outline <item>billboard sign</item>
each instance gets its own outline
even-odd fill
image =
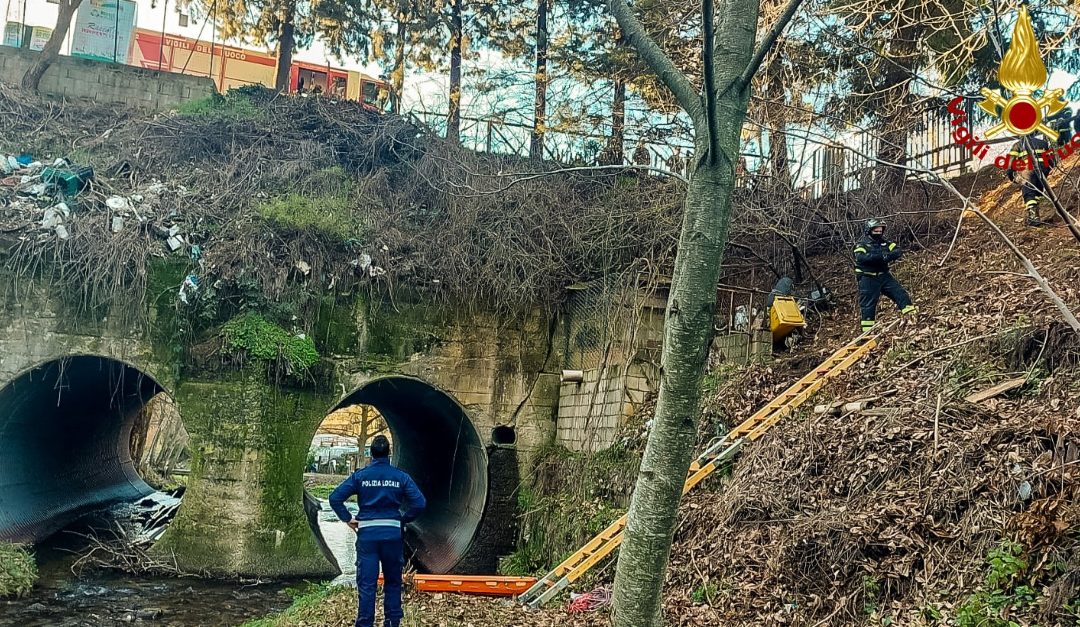
[[[45,27],[36,26],[32,28],[29,49],[35,51],[42,51],[53,31],[53,29]]]
[[[19,47],[21,43],[22,24],[18,22],[7,21],[3,31],[3,38],[2,43],[6,46]]]
[[[127,63],[134,30],[136,3],[130,0],[85,0],[78,11],[74,32],[72,36],[71,56],[121,63]]]

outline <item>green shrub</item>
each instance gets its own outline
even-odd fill
[[[294,335],[277,325],[254,313],[246,313],[227,322],[222,329],[226,345],[233,350],[245,353],[247,357],[266,362],[284,361],[293,371],[307,370],[319,360],[319,354],[311,338]]]
[[[308,488],[308,492],[312,497],[323,500],[327,500],[330,494],[337,486],[336,484],[317,484]],[[354,496],[351,500],[355,500]]]
[[[989,568],[985,585],[957,608],[955,624],[959,627],[1019,627],[1019,623],[1002,617],[1009,611],[1023,609],[1035,603],[1038,595],[1034,589],[1027,585],[1017,585],[1028,569],[1028,563],[1023,558],[1024,549],[1022,545],[1006,541],[990,552],[987,557]]]
[[[0,543],[0,598],[11,596],[22,597],[29,593],[38,576],[36,563],[33,556],[28,550],[21,546],[5,543]]]

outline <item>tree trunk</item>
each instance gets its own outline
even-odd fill
[[[290,77],[293,51],[295,46],[295,17],[296,7],[295,2],[287,2],[283,8],[284,14],[279,37],[279,44],[275,83],[275,89],[281,93],[286,93],[290,85]]]
[[[898,164],[898,166],[879,164],[875,184],[878,191],[888,194],[898,193],[902,187],[907,174],[903,167],[906,160],[906,151],[904,147],[906,143],[907,133],[903,128],[897,128],[892,124],[900,124],[900,122],[891,120],[886,122],[887,126],[881,134],[878,145],[877,156],[878,160],[893,164]]]
[[[711,339],[721,256],[727,238],[731,194],[734,188],[734,168],[730,162],[722,165],[700,166],[692,174],[685,202],[685,216],[667,310],[662,355],[661,385],[654,418],[629,511],[625,537],[619,554],[615,587],[615,626],[620,627],[647,627],[660,624],[660,592],[666,571],[682,488],[695,448],[701,382]],[[700,147],[694,162],[700,164]]]
[[[28,68],[21,80],[21,87],[26,90],[37,91],[41,80],[48,68],[55,62],[59,55],[60,49],[69,29],[72,18],[82,0],[60,0],[58,10],[58,18],[54,29],[35,63]]]
[[[604,165],[620,165],[624,164],[625,125],[626,82],[617,77],[614,81],[614,91],[612,105],[612,131],[609,140]]]
[[[714,14],[722,15],[719,32],[712,33],[713,1],[702,1],[705,30],[703,53],[704,85],[699,93],[684,75],[672,76],[676,67],[648,37],[625,0],[610,0],[610,6],[629,41],[656,73],[664,79],[694,122],[695,152],[684,207],[684,215],[665,318],[658,400],[651,429],[628,513],[625,535],[619,554],[614,587],[613,618],[615,627],[656,627],[662,623],[662,590],[683,487],[695,448],[702,381],[714,326],[717,282],[729,228],[741,131],[750,97],[750,78],[762,59],[753,50],[759,10],[758,0],[720,0]],[[766,39],[779,35],[775,26]],[[781,29],[789,16],[777,22]]]
[[[792,186],[790,166],[788,157],[785,124],[784,119],[779,119],[769,126],[770,160],[772,175],[777,185],[789,190]]]
[[[549,81],[547,65],[548,61],[548,0],[539,0],[537,10],[536,37],[536,73],[534,81],[535,86],[534,121],[530,143],[530,158],[536,160],[542,160],[544,156],[544,137],[546,130],[546,113],[547,91]]]
[[[451,9],[451,45],[450,88],[447,127],[447,139],[456,143],[460,143],[461,111],[460,113],[461,100],[463,25],[463,0],[452,0]]]
[[[392,106],[392,112],[400,115],[405,70],[407,38],[408,8],[407,0],[400,0],[397,15],[397,30],[396,35],[397,39],[395,53],[394,65],[391,74]]]

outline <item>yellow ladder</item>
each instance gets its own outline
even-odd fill
[[[752,416],[720,438],[713,440],[691,465],[683,489],[684,495],[704,480],[722,463],[733,456],[745,442],[756,440],[780,420],[791,413],[825,385],[827,381],[839,375],[859,360],[877,344],[874,337],[864,333],[832,355],[780,395],[763,407]],[[516,598],[519,602],[533,608],[542,606],[621,545],[627,518],[623,515]]]

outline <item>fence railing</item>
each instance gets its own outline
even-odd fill
[[[872,186],[883,167],[877,160],[882,139],[879,133],[867,129],[848,134],[843,141],[816,140],[804,136],[803,141],[813,150],[788,151],[788,162],[796,167],[793,177],[801,194],[809,198],[819,198],[827,194],[853,191]],[[974,159],[969,150],[953,141],[951,118],[945,105],[922,111],[919,121],[906,137],[905,164],[949,176],[961,174],[972,166]],[[494,154],[528,156],[532,127],[530,123],[507,120],[501,117],[478,117],[462,116],[460,137],[462,145],[472,150]],[[659,139],[638,133],[627,127],[621,149],[622,163],[643,165],[684,176],[694,149],[692,138],[676,136]],[[545,134],[544,159],[574,165],[597,165],[612,163],[611,136],[600,133],[548,129]],[[742,152],[738,170],[739,185],[745,185],[753,172],[768,172],[769,158],[766,154]],[[414,110],[411,114],[438,134],[445,134],[447,121],[445,112]],[[970,127],[984,128],[991,119],[969,99],[964,102]],[[995,144],[1012,141],[1008,138],[999,138],[986,143]],[[747,158],[757,165],[747,172]]]

